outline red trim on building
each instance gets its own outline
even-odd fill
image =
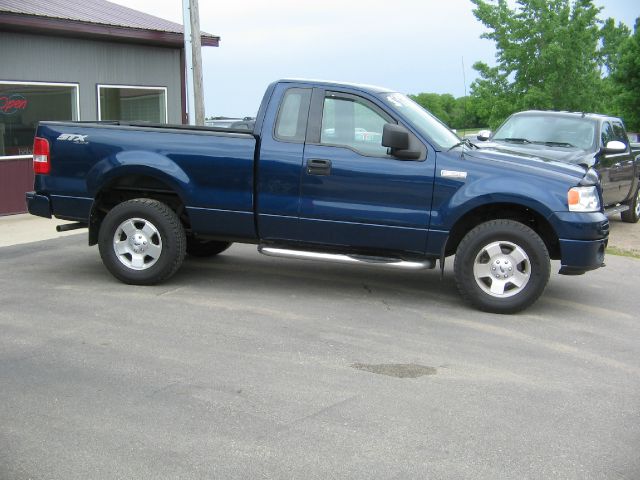
[[[25,192],[33,190],[34,180],[33,163],[31,159],[19,159],[15,160],[4,160],[0,161],[0,215],[24,213],[27,212],[25,196]]]

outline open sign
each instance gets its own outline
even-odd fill
[[[0,113],[4,115],[10,115],[14,114],[19,111],[27,109],[28,103],[27,99],[23,96],[19,94],[12,94],[8,95],[0,95]]]

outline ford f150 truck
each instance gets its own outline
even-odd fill
[[[520,155],[529,155],[574,164],[583,164],[586,168],[595,167],[600,177],[606,216],[620,213],[623,222],[636,223],[640,217],[640,144],[634,144],[630,142],[621,119],[600,114],[547,111],[525,111],[511,115],[498,129],[493,135],[485,133],[478,136],[477,146]]]
[[[479,150],[456,136],[446,126],[406,96],[383,88],[328,82],[281,80],[268,86],[252,132],[201,127],[123,123],[40,122],[34,143],[35,191],[26,194],[31,214],[74,221],[71,227],[88,227],[89,245],[98,244],[103,263],[114,276],[127,284],[148,285],[167,280],[180,266],[185,255],[208,256],[219,254],[233,242],[256,243],[261,253],[276,256],[390,266],[409,269],[443,267],[445,258],[455,254],[454,275],[462,296],[478,308],[489,312],[512,313],[530,306],[542,293],[550,276],[550,259],[560,259],[560,274],[579,274],[603,266],[609,224],[602,207],[602,193],[596,171],[584,166],[543,160],[538,157]]]

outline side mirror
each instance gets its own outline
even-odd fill
[[[606,146],[602,148],[602,152],[606,154],[624,153],[627,149],[627,145],[620,141],[615,140],[607,142]]]
[[[409,132],[402,126],[386,123],[383,128],[382,145],[393,150],[406,150],[409,146]]]
[[[400,125],[390,124],[388,123],[383,126],[382,146],[390,148],[390,154],[399,159],[406,160],[417,160],[421,155],[420,151],[409,150],[410,138],[409,131]]]
[[[487,141],[490,137],[492,133],[490,130],[482,130],[477,133],[477,139],[480,141]]]

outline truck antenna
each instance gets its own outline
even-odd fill
[[[462,128],[465,136],[466,132],[467,118],[467,91],[466,80],[464,60],[464,56],[461,57],[462,68],[463,84],[464,88],[463,107],[463,123]]]

